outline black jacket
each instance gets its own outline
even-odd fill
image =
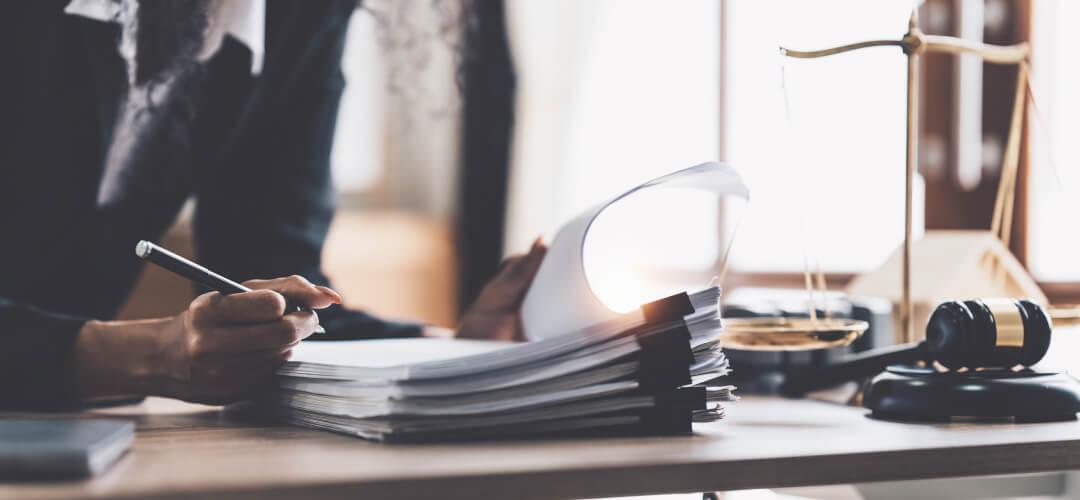
[[[63,13],[68,0],[24,0],[5,4],[0,19],[0,205],[0,408],[66,408],[77,404],[70,371],[74,338],[86,318],[112,319],[131,289],[140,265],[132,250],[139,239],[159,239],[187,198],[196,197],[194,233],[198,261],[236,280],[300,274],[319,284],[328,282],[320,270],[320,253],[334,209],[329,164],[334,126],[344,82],[340,67],[345,34],[356,0],[268,0],[266,16],[266,55],[260,76],[250,73],[250,50],[229,37],[204,70],[185,167],[116,205],[98,207],[97,193],[121,98],[126,88],[125,64],[116,49],[119,26]],[[417,325],[390,323],[337,306],[319,315],[331,338],[417,335]]]

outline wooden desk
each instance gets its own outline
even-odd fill
[[[573,440],[432,445],[382,445],[333,434],[288,427],[254,427],[232,422],[216,409],[153,399],[142,405],[97,412],[136,419],[140,430],[132,451],[107,474],[90,481],[59,484],[0,484],[0,498],[79,498],[109,496],[170,498],[195,496],[256,498],[283,497],[322,498],[345,496],[352,498],[564,498],[810,485],[1080,469],[1080,422],[1037,424],[902,424],[868,419],[863,410],[818,402],[749,398],[730,405],[727,421],[698,426],[697,435],[660,438]]]

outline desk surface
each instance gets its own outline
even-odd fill
[[[561,498],[772,487],[1080,469],[1080,422],[1036,424],[905,424],[872,420],[860,409],[825,403],[749,397],[729,406],[728,420],[697,426],[696,435],[660,438],[535,441],[431,445],[383,445],[323,432],[287,427],[255,427],[230,421],[217,409],[158,399],[136,406],[97,412],[136,419],[140,429],[132,451],[105,475],[89,481],[55,484],[0,484],[0,498],[76,498],[105,496],[174,497],[197,495],[266,498],[273,496],[315,498],[348,495],[359,498],[497,498],[518,497]]]

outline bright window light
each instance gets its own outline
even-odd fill
[[[903,241],[906,83],[906,60],[898,48],[876,48],[815,60],[782,59],[778,50],[780,44],[795,49],[814,49],[868,39],[897,39],[904,35],[912,1],[867,2],[863,0],[789,1],[728,1],[726,34],[725,158],[742,173],[751,191],[751,201],[732,253],[732,267],[742,271],[770,272],[803,270],[804,253],[828,271],[859,272],[877,267]],[[916,214],[916,228],[922,227],[921,213]],[[917,189],[915,207],[923,206]]]
[[[518,85],[514,185],[507,232],[509,252],[521,251],[537,233],[552,237],[559,226],[588,208],[655,177],[717,158],[719,146],[719,3],[714,0],[692,0],[659,4],[649,0],[553,0],[547,1],[519,0],[508,3]],[[614,296],[608,304],[616,309],[632,308],[670,292],[686,290],[688,285],[704,286],[712,275],[718,254],[718,207],[715,196],[662,190],[635,196],[602,215],[588,238],[587,253],[590,282]],[[688,282],[673,284],[670,276],[692,271],[699,272]]]
[[[1080,43],[1080,33],[1074,28],[1080,20],[1080,2],[1061,0],[1038,0],[1033,2],[1032,39],[1032,90],[1039,111],[1030,113],[1031,173],[1029,220],[1028,266],[1035,278],[1044,281],[1080,281],[1080,234],[1073,229],[1075,216],[1080,212],[1080,148],[1070,137],[1080,126],[1080,95],[1075,90],[1080,87],[1080,72],[1073,49]]]
[[[373,187],[383,172],[385,135],[383,116],[386,83],[383,77],[383,63],[376,35],[376,25],[371,15],[359,9],[353,16],[348,33],[342,63],[347,84],[342,98],[332,150],[331,165],[335,186],[339,191],[348,192],[364,191]]]

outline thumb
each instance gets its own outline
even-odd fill
[[[513,302],[519,302],[531,284],[541,265],[546,254],[547,248],[538,237],[533,244],[528,253],[515,259],[492,281],[502,288],[501,293],[509,294],[515,297]]]
[[[540,238],[537,238],[532,245],[528,254],[524,257],[524,261],[519,272],[521,281],[526,289],[537,273],[547,252],[547,248]]]
[[[515,308],[522,300],[540,266],[546,252],[546,248],[541,242],[537,241],[530,250],[528,254],[512,257],[506,260],[499,272],[491,279],[483,289],[474,304],[484,310]]]

